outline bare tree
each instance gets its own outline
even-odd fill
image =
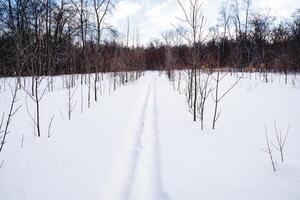
[[[105,16],[109,13],[111,8],[113,5],[111,1],[112,0],[93,0],[94,5],[94,9],[96,17],[97,31],[97,39],[96,52],[98,53],[97,60],[95,68],[94,88],[94,96],[96,103],[97,101],[97,84],[98,78],[99,66],[101,62],[101,57],[99,56],[101,52],[100,53],[101,49],[100,46],[102,30],[106,27],[103,26]]]
[[[249,17],[250,9],[252,1],[253,0],[244,0],[245,8],[245,37],[247,37],[248,31],[248,27]]]
[[[177,45],[181,42],[181,38],[179,34],[178,34],[176,30],[170,30],[161,34],[162,38],[164,39],[165,45],[165,67],[167,71],[168,78],[171,79],[172,67],[174,70],[176,63],[176,58],[173,52],[172,51],[172,46],[176,46]]]
[[[72,88],[70,84],[71,83],[67,83],[67,107],[68,119],[71,120],[71,117],[72,113],[74,110],[76,106],[77,102],[77,99],[74,103],[74,99],[73,99],[75,94],[77,90],[77,86],[76,88],[72,90]]]
[[[189,94],[191,102],[193,115],[193,120],[196,121],[197,117],[197,97],[198,93],[197,78],[197,67],[201,66],[201,59],[199,55],[200,53],[200,46],[202,42],[207,38],[204,35],[204,31],[206,27],[206,21],[203,14],[202,10],[203,4],[198,0],[189,0],[189,10],[185,8],[180,0],[177,0],[178,4],[179,4],[184,15],[184,19],[178,18],[178,19],[186,24],[189,28],[189,34],[181,36],[192,46],[191,58],[190,65],[191,63],[190,79],[190,83],[189,90],[190,94]],[[179,34],[182,32],[178,32]]]
[[[240,8],[239,1],[237,0],[233,0],[233,2],[231,6],[232,14],[231,18],[233,21],[233,23],[235,27],[236,38],[237,38],[241,37],[242,33],[241,23],[240,14]]]
[[[220,94],[220,85],[222,81],[228,74],[228,72],[221,74],[221,67],[229,57],[231,55],[227,56],[221,55],[221,51],[224,55],[225,43],[227,40],[227,35],[229,19],[229,15],[226,14],[226,7],[223,7],[220,14],[221,14],[221,18],[220,20],[223,27],[223,32],[221,38],[220,35],[219,31],[220,26],[217,26],[217,37],[221,39],[218,43],[217,56],[218,65],[217,68],[216,77],[212,76],[212,77],[215,82],[215,87],[214,89],[215,91],[211,93],[214,103],[214,111],[213,118],[212,129],[216,129],[215,128],[216,123],[220,116],[221,112],[219,109],[219,104],[224,97],[236,86],[243,76],[243,73],[224,93]]]
[[[15,107],[15,103],[16,104],[18,100],[17,97],[18,87],[19,89],[17,82],[14,87],[14,89],[10,86],[12,97],[12,99],[10,105],[8,114],[6,119],[5,120],[5,127],[3,131],[1,131],[1,130],[3,123],[4,117],[4,113],[2,116],[0,130],[0,134],[3,133],[0,138],[1,142],[0,143],[0,152],[1,152],[6,141],[7,134],[9,133],[9,128],[12,118],[15,114],[21,107],[23,105],[19,105],[16,109]]]

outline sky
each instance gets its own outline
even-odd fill
[[[134,33],[138,32],[140,44],[144,45],[157,38],[161,38],[162,33],[173,28],[181,23],[179,19],[183,17],[183,13],[177,1],[178,0],[120,0],[115,4],[115,8],[112,15],[107,17],[107,21],[125,35],[126,33],[128,21],[129,21],[130,26],[131,44],[133,40],[137,40]],[[252,0],[252,9],[265,13],[269,13],[271,16],[275,16],[279,19],[289,18],[296,8],[300,8],[300,0]],[[203,13],[207,21],[207,26],[215,26],[218,22],[219,11],[223,0],[200,0],[203,4]],[[187,9],[189,0],[180,0]]]

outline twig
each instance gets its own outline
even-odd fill
[[[48,137],[49,139],[51,135],[50,134],[51,126],[54,118],[54,114],[53,114],[50,121],[48,128]]]
[[[24,146],[24,134],[23,132],[21,143],[21,148],[25,147]]]

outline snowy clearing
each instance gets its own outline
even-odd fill
[[[279,75],[272,74],[269,83],[265,82],[256,74],[246,74],[220,104],[221,112],[215,131],[211,129],[212,124],[213,106],[212,97],[208,97],[207,107],[205,111],[204,130],[201,130],[200,121],[193,122],[184,93],[187,82],[185,80],[186,75],[183,71],[175,73],[174,81],[170,82],[165,74],[160,72],[147,72],[135,82],[131,82],[122,87],[116,88],[107,74],[103,78],[101,95],[98,102],[91,101],[91,108],[88,110],[87,101],[88,88],[85,84],[80,88],[79,78],[72,90],[75,108],[71,120],[68,120],[67,103],[68,92],[63,77],[54,77],[54,92],[47,91],[41,102],[41,138],[36,137],[29,114],[35,110],[34,104],[22,89],[18,94],[18,105],[23,105],[12,119],[10,130],[0,156],[0,200],[64,200],[68,199],[115,200],[196,200],[200,199],[223,200],[296,200],[300,199],[300,125],[299,121],[300,111],[298,105],[300,101],[300,77],[290,77],[291,82],[286,85]],[[279,153],[274,149],[277,171],[273,172],[271,164],[267,154],[260,149],[266,147],[264,125],[268,127],[270,139],[275,143],[273,120],[276,120],[278,128],[284,131],[290,127],[284,151],[285,161],[281,162]],[[1,79],[0,100],[0,114],[8,111],[11,95],[8,85],[4,91],[4,82],[14,84],[14,78]],[[225,90],[238,77],[227,75],[221,88]],[[53,115],[54,117],[50,130],[51,134],[48,139],[49,124]],[[30,88],[30,78],[23,81],[29,82],[26,87]],[[181,72],[181,86],[178,78]],[[173,88],[179,89],[180,93]]]

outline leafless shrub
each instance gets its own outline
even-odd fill
[[[210,76],[212,75],[208,72],[206,73],[202,73],[203,75],[201,76],[200,74],[199,78],[200,80],[198,85],[199,85],[200,100],[199,104],[199,108],[198,108],[200,116],[201,126],[201,130],[203,130],[204,126],[204,116],[205,106],[207,101],[206,101],[210,94],[212,90],[211,83],[210,85],[211,81]]]
[[[21,85],[21,86],[26,93],[27,93],[31,100],[35,103],[36,107],[36,111],[35,118],[32,118],[32,115],[31,118],[31,119],[35,119],[35,123],[38,135],[39,138],[41,136],[40,125],[40,102],[43,98],[46,92],[47,87],[44,88],[41,94],[39,94],[39,88],[42,82],[45,77],[46,76],[33,76],[34,78],[34,95],[31,95],[24,86]]]
[[[36,136],[36,126],[37,128],[36,121],[36,115],[32,115],[32,113],[31,113],[27,102],[27,98],[25,102],[26,108],[26,110],[29,117],[32,123],[31,124],[32,129],[33,131],[33,135]],[[34,112],[36,112],[35,109]]]
[[[212,91],[212,97],[215,105],[214,107],[213,124],[212,128],[215,129],[215,127],[217,120],[218,120],[221,113],[221,112],[219,109],[219,104],[224,97],[236,86],[243,76],[243,74],[237,78],[237,79],[224,93],[220,94],[220,84],[223,79],[228,75],[228,72],[222,75],[220,73],[220,69],[217,70],[217,75],[216,77],[212,76],[212,77],[215,81],[215,85],[216,83],[214,90],[214,94]]]
[[[276,164],[275,164],[273,156],[271,147],[270,146],[270,142],[267,131],[267,127],[265,123],[265,135],[266,143],[267,147],[263,149],[262,150],[268,154],[272,165],[273,171],[276,172]]]
[[[274,126],[276,137],[277,144],[272,143],[273,147],[279,151],[280,153],[282,163],[284,160],[284,156],[283,152],[286,141],[289,131],[289,124],[286,131],[284,135],[283,136],[282,131],[277,129],[276,121],[274,119]]]

